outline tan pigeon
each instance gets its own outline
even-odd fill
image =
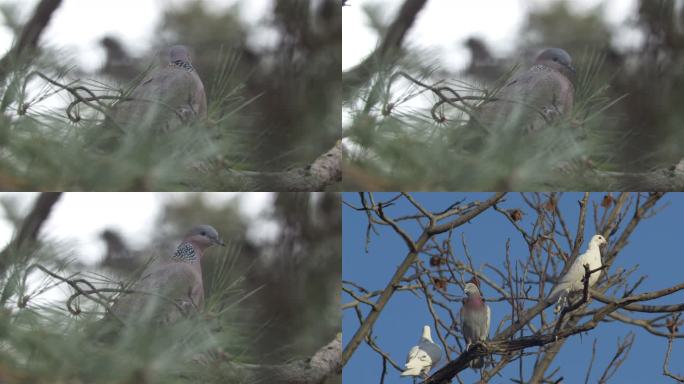
[[[191,229],[177,248],[173,255],[161,258],[148,266],[139,279],[130,289],[135,292],[125,294],[118,299],[112,307],[112,313],[125,323],[145,316],[146,312],[155,321],[161,323],[171,323],[197,312],[203,308],[204,300],[204,294],[201,265],[201,260],[204,250],[213,245],[224,245],[215,229],[208,225],[200,225]]]
[[[559,48],[550,48],[541,52],[531,68],[515,77],[495,94],[491,100],[485,102],[476,108],[468,126],[479,126],[491,133],[503,127],[521,127],[524,132],[532,132],[546,127],[559,117],[565,115],[572,109],[574,96],[574,87],[573,82],[575,70],[571,63],[571,57],[567,52]]]
[[[134,130],[138,127],[150,127],[157,132],[166,132],[174,130],[198,120],[207,118],[207,104],[205,91],[202,81],[191,63],[188,50],[185,46],[178,45],[170,48],[168,52],[168,61],[166,65],[151,72],[131,93],[128,97],[115,105],[111,116],[114,122],[125,131]]]

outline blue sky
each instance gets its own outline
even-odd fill
[[[597,338],[596,357],[589,382],[596,382],[614,354],[618,338],[623,339],[630,330],[636,334],[634,345],[627,359],[613,377],[612,382],[670,382],[662,373],[662,366],[667,340],[650,334],[638,327],[615,323],[603,323],[587,334],[573,337],[564,346],[548,373],[560,366],[560,374],[566,383],[584,382],[593,342]],[[638,264],[640,269],[629,279],[632,283],[643,275],[648,276],[636,293],[666,288],[684,281],[684,261],[682,253],[684,220],[684,194],[674,193],[665,196],[658,205],[664,209],[655,216],[641,222],[611,268],[612,273],[619,267],[630,268]],[[366,214],[343,205],[343,279],[355,282],[370,290],[382,290],[406,254],[406,245],[389,229],[377,226],[380,233],[371,237],[368,253],[364,251],[367,220]],[[397,362],[403,364],[409,348],[417,343],[423,324],[434,324],[423,299],[409,292],[396,292],[382,312],[372,332],[378,345]],[[511,240],[511,258],[520,260],[528,258],[527,246],[520,235],[500,213],[490,210],[479,216],[470,223],[457,228],[452,238],[456,256],[463,253],[460,238],[465,235],[476,269],[486,262],[503,267],[506,239]],[[382,369],[382,358],[363,343],[344,367],[343,383],[379,383]],[[483,200],[491,195],[487,193],[415,193],[414,197],[429,210],[438,211],[459,200]],[[579,211],[577,202],[582,196],[578,193],[568,193],[562,196],[559,206],[572,232],[576,230]],[[526,215],[520,224],[525,228],[530,228],[536,215],[526,208],[519,194],[508,194],[505,202],[498,205],[503,208],[522,208]],[[343,337],[345,346],[357,328],[358,321],[353,309],[343,311]],[[684,347],[681,338],[675,342],[670,366],[674,373],[683,374],[681,364],[673,363],[684,361]],[[490,303],[492,311],[492,333],[505,313],[510,313],[510,305],[503,303]],[[518,364],[514,363],[503,370],[502,375],[491,379],[492,383],[510,383],[510,377],[518,378]],[[391,217],[416,211],[403,199],[394,206],[384,210]],[[684,302],[684,294],[680,292],[664,299],[652,301],[648,304],[679,303]],[[411,379],[400,379],[398,372],[388,366],[389,373],[384,383],[411,383]],[[595,232],[590,208],[587,216],[584,248],[588,240]],[[472,382],[480,377],[470,368],[459,375],[466,382]],[[360,205],[357,193],[344,193],[342,198],[356,206]],[[526,380],[531,373],[534,357],[528,357],[524,370]],[[417,226],[403,225],[413,237],[420,231]],[[376,193],[376,202],[396,194]],[[486,284],[483,288],[485,298],[495,293]],[[596,193],[591,196],[592,201],[600,202],[604,194]],[[450,293],[462,295],[456,287],[449,286]],[[350,302],[350,296],[343,294],[343,303]],[[498,276],[488,276],[499,282]],[[451,308],[457,314],[458,308]]]

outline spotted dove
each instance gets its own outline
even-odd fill
[[[151,127],[157,132],[168,132],[201,119],[205,119],[207,115],[207,103],[203,83],[191,63],[188,50],[185,46],[177,45],[170,48],[168,52],[168,63],[164,66],[153,71],[128,95],[127,99],[121,101],[115,105],[111,116],[115,123],[125,131],[134,130],[138,127]]]
[[[471,119],[470,126],[478,125],[491,133],[506,126],[521,127],[524,132],[533,132],[548,126],[559,117],[567,114],[573,107],[575,70],[571,63],[571,57],[567,52],[559,48],[550,48],[541,52],[531,68],[515,77],[497,92],[493,97],[476,108]]]
[[[113,314],[123,321],[134,320],[146,311],[153,311],[151,318],[155,321],[161,323],[171,323],[197,312],[203,308],[204,300],[204,294],[201,265],[201,259],[205,250],[212,245],[224,245],[215,229],[208,225],[200,225],[191,229],[171,256],[163,257],[148,266],[139,280],[129,289],[134,292],[125,294],[118,299],[112,307]]]

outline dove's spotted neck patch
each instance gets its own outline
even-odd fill
[[[185,262],[193,264],[199,261],[199,257],[198,253],[193,245],[188,241],[183,241],[178,247],[173,256],[173,259],[177,261]]]
[[[184,69],[190,72],[195,71],[190,61],[190,57],[189,53],[188,48],[182,45],[176,45],[169,48],[168,54],[170,63],[169,66],[176,66]]]
[[[184,69],[188,71],[189,72],[193,72],[194,68],[190,62],[182,60],[177,60],[170,63],[169,66],[176,66]]]

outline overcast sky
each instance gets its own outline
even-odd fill
[[[486,0],[470,1],[434,0],[428,2],[407,36],[407,43],[420,47],[436,49],[443,65],[455,70],[464,68],[469,56],[463,45],[465,38],[475,35],[482,37],[489,44],[496,54],[509,54],[516,46],[515,39],[530,8],[540,5],[548,4],[556,0]],[[385,11],[381,13],[387,21],[393,20],[397,10],[403,2],[394,0],[349,0],[350,5],[343,8],[343,70],[358,63],[372,51],[377,43],[378,36],[368,25],[368,20],[363,11],[363,6],[369,4],[381,4]],[[603,4],[605,18],[615,28],[621,28],[621,41],[615,42],[619,45],[626,46],[634,44],[638,39],[624,24],[625,19],[634,13],[637,0],[574,0],[570,2],[572,8],[581,11]]]
[[[41,42],[57,48],[67,49],[75,60],[85,69],[91,71],[98,68],[104,61],[104,50],[98,46],[98,41],[106,35],[113,35],[122,39],[127,47],[130,47],[134,54],[142,52],[151,46],[154,38],[153,33],[159,22],[164,9],[184,3],[189,0],[64,0],[42,37]],[[214,7],[217,11],[236,4],[240,6],[243,19],[253,26],[268,11],[272,0],[204,0],[208,7]],[[39,0],[0,0],[0,5],[13,4],[18,5],[21,12],[22,22],[28,19]],[[0,29],[0,53],[4,54],[10,47],[12,42],[12,35],[4,25],[4,21],[0,15],[1,24]]]
[[[164,202],[169,200],[187,198],[188,193],[65,193],[58,202],[41,233],[51,240],[73,244],[85,263],[95,263],[104,253],[104,244],[99,238],[100,232],[106,228],[118,229],[132,246],[145,244],[144,240],[154,229],[153,225]],[[254,219],[272,204],[273,195],[269,193],[256,193],[206,193],[207,201],[212,202],[223,202],[229,199],[240,198],[242,202],[239,207],[242,213]],[[268,238],[276,232],[275,224],[253,219],[249,234],[253,239]],[[0,208],[0,250],[12,239],[13,232],[5,217],[5,213]],[[31,208],[39,193],[2,193],[0,196],[9,195],[18,198],[18,203],[24,212]]]

